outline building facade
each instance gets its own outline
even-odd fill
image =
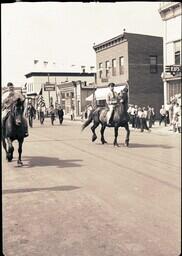
[[[60,102],[59,102],[64,110],[65,112],[65,114],[69,114],[71,112],[71,108],[74,112],[75,116],[80,116],[85,110],[88,104],[88,103],[86,100],[86,98],[93,94],[94,88],[94,84],[92,85],[91,83],[90,85],[80,81],[71,81],[73,82],[69,82],[63,83],[58,85],[58,91]]]
[[[163,102],[163,85],[161,77],[161,73],[163,69],[163,41],[162,37],[151,36],[138,34],[124,33],[120,35],[104,42],[93,47],[96,53],[97,80],[97,87],[103,86],[107,86],[109,82],[112,82],[123,85],[127,80],[129,84],[129,103],[143,106],[152,105],[156,110],[158,112]]]
[[[180,2],[161,2],[160,5],[159,12],[163,21],[164,30],[164,40],[163,44],[164,58],[164,67],[162,75],[163,80],[164,84],[164,101],[165,105],[175,98],[179,101],[181,101],[181,36],[182,12],[182,7]]]
[[[32,100],[33,104],[36,106],[38,96],[40,92],[41,92],[45,102],[47,108],[48,107],[52,104],[55,106],[56,104],[61,102],[60,88],[62,87],[62,84],[69,84],[69,82],[76,81],[80,81],[84,84],[89,86],[95,83],[95,73],[91,73],[81,72],[83,73],[75,72],[32,72],[25,75],[27,79],[26,88],[26,92],[27,98]]]

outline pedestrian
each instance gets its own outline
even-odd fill
[[[151,108],[152,114],[152,125],[155,125],[155,116],[156,116],[154,107]]]
[[[145,130],[149,131],[149,128],[147,124],[147,120],[148,112],[146,108],[144,106],[143,108],[143,115],[142,119],[143,117],[142,123],[143,121],[143,129],[147,129]]]
[[[60,104],[58,107],[58,110],[57,111],[60,125],[62,125],[63,122],[64,112]]]
[[[45,116],[45,106],[40,106],[39,109],[38,114],[39,112],[39,119],[41,126],[44,122]]]
[[[149,104],[148,108],[147,119],[149,124],[149,128],[152,128],[153,120],[153,114],[151,106]]]
[[[74,121],[75,120],[74,113],[74,109],[72,107],[70,112],[71,116],[71,120]]]
[[[32,102],[29,102],[27,106],[26,113],[27,118],[28,116],[28,122],[30,127],[32,128],[33,126],[33,119],[37,118],[36,117],[36,110],[32,104]]]
[[[55,117],[55,110],[53,104],[50,105],[49,113],[50,111],[51,124],[54,125]]]
[[[133,104],[132,106],[131,104],[130,115],[132,128],[135,128],[135,122],[136,114],[137,116],[136,110]]]
[[[144,115],[143,111],[141,107],[140,108],[139,106],[137,115],[139,119],[141,132],[143,132],[144,128],[143,127],[143,117]]]
[[[167,125],[166,114],[166,110],[164,106],[163,104],[160,110],[160,116],[159,125],[161,125],[161,122],[164,121],[164,125],[166,126]]]

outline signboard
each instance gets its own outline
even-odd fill
[[[55,91],[55,84],[44,84],[44,91]]]
[[[181,73],[181,66],[179,65],[172,65],[170,66],[166,66],[165,69],[166,73],[170,73],[174,76]]]

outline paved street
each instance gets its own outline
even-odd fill
[[[81,122],[64,120],[63,126],[59,126],[57,120],[54,127],[50,125],[50,120],[46,119],[45,123],[42,127],[36,119],[33,129],[29,129],[30,135],[25,141],[23,148],[23,167],[17,167],[17,143],[15,142],[14,160],[10,163],[6,162],[3,150],[2,192],[3,208],[3,244],[5,256],[146,256],[178,256],[180,252],[180,224],[181,218],[180,213],[181,179],[180,156],[180,134],[164,133],[154,128],[151,133],[135,131],[131,131],[129,148],[124,147],[125,130],[120,128],[118,140],[121,146],[117,148],[112,146],[114,129],[106,129],[105,137],[109,144],[104,145],[100,144],[100,132],[97,128],[98,140],[92,144],[90,125],[81,133]]]

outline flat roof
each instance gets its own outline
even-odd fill
[[[90,73],[86,72],[31,72],[27,74],[25,74],[26,79],[27,78],[34,76],[48,76],[49,74],[50,78],[52,76],[58,76],[56,77],[61,76],[59,77],[64,76],[68,76],[72,77],[70,76],[75,77],[73,76],[80,77],[94,77],[95,73],[93,72]]]

